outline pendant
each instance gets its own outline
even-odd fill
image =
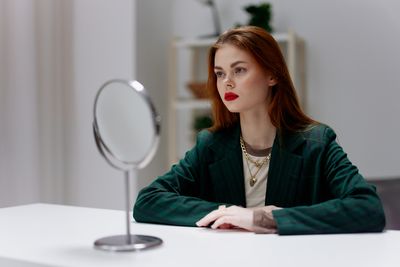
[[[255,186],[254,185],[257,181],[258,180],[254,177],[251,177],[250,181],[249,182],[251,187]]]

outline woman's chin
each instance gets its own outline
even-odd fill
[[[235,108],[227,108],[229,112],[234,113],[238,113],[241,111],[239,109]]]
[[[230,103],[225,103],[225,107],[227,108],[229,112],[234,113],[239,113],[240,111],[240,110],[237,106]]]

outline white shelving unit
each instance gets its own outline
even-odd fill
[[[183,39],[172,42],[170,54],[169,79],[169,111],[168,140],[169,138],[168,151],[169,163],[173,164],[183,157],[185,151],[191,148],[194,143],[194,134],[189,121],[194,119],[191,114],[200,111],[209,111],[211,106],[208,100],[204,99],[196,99],[186,88],[186,82],[202,81],[206,81],[207,69],[207,54],[208,48],[217,41],[214,37],[210,39]],[[305,92],[305,71],[304,48],[304,41],[292,31],[284,33],[273,33],[275,39],[279,44],[285,57],[288,68],[304,109],[306,109]]]

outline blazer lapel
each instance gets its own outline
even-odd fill
[[[293,152],[306,141],[304,137],[301,133],[296,134],[277,134],[273,145],[270,166],[268,176],[266,198],[265,205],[275,205],[281,207],[285,207],[289,206],[296,201],[298,190],[298,186],[303,163],[303,157]],[[243,173],[243,163],[242,154],[239,141],[240,133],[240,126],[238,125],[222,135],[213,142],[210,147],[215,153],[215,161],[209,165],[209,172],[216,192],[220,193],[215,197],[218,202],[234,204],[235,205],[246,207],[246,202]]]
[[[274,143],[271,156],[270,168],[268,175],[266,198],[265,205],[275,205],[281,207],[290,206],[297,199],[298,183],[302,169],[303,157],[294,153],[295,149],[302,144],[305,140],[302,134],[282,135],[277,134]]]
[[[243,172],[242,154],[239,141],[240,131],[240,127],[238,126],[229,130],[229,133],[224,134],[222,138],[216,140],[210,147],[214,152],[216,156],[215,158],[215,162],[209,166],[209,172],[212,178],[214,185],[216,188],[216,192],[225,192],[217,197],[219,201],[245,207],[246,205]]]

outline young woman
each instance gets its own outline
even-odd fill
[[[177,225],[219,228],[240,228],[259,233],[302,234],[360,232],[381,232],[386,224],[383,209],[374,187],[366,182],[338,144],[333,130],[327,126],[313,120],[302,111],[285,62],[278,45],[270,34],[258,27],[247,26],[224,32],[210,50],[209,55],[208,89],[212,103],[214,126],[198,134],[195,147],[186,153],[185,157],[168,172],[140,191],[134,209],[135,221]]]

